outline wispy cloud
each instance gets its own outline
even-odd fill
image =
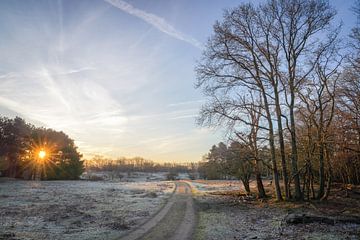
[[[61,73],[61,74],[65,75],[70,74],[74,74],[79,73],[85,71],[95,70],[95,68],[93,67],[80,67],[82,68],[74,69],[70,69],[65,72]]]
[[[199,116],[195,114],[191,114],[193,115],[186,115],[174,117],[170,118],[170,120],[186,119],[190,118],[194,118],[195,120],[195,117]]]
[[[202,45],[199,41],[194,38],[183,33],[170,24],[164,19],[154,14],[146,12],[146,11],[136,8],[130,4],[125,1],[121,0],[103,0],[119,9],[127,13],[137,17],[152,25],[160,31],[167,34],[172,37],[177,39],[188,43],[200,49],[202,49]]]
[[[91,129],[95,130],[100,127],[104,133],[104,129],[109,131],[122,130],[127,120],[122,111],[122,106],[112,98],[110,93],[98,83],[73,74],[91,68],[86,67],[71,69],[44,67],[29,72],[19,73],[10,73],[2,75],[0,85],[0,105],[10,110],[20,113],[30,119],[44,123],[50,127],[67,131],[71,134],[73,132],[87,132]]]
[[[177,111],[164,112],[155,114],[145,115],[138,115],[132,116],[128,119],[130,119],[133,121],[140,120],[159,119],[164,119],[173,120],[178,119],[189,118],[197,116],[198,109],[196,108],[188,108],[190,109],[176,110]]]
[[[205,100],[191,100],[193,101],[188,101],[180,102],[172,103],[168,104],[168,107],[177,107],[181,106],[194,105],[198,105],[202,103],[204,103]]]

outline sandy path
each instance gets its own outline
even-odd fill
[[[134,240],[138,239],[149,240],[186,240],[191,239],[195,223],[195,215],[190,186],[184,182],[176,182],[176,191],[165,206],[151,219],[137,229],[120,239],[123,240]]]

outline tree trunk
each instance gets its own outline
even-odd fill
[[[324,164],[324,148],[323,143],[320,144],[319,155],[319,189],[318,193],[317,198],[320,199],[324,196],[325,182]]]
[[[324,194],[320,200],[323,201],[327,200],[330,194],[331,188],[332,178],[331,176],[332,172],[331,174],[329,169],[329,174],[327,183],[327,187],[325,192]]]
[[[249,179],[243,179],[245,178],[241,179],[244,187],[247,194],[249,194],[252,192],[250,190]]]
[[[256,178],[258,193],[258,198],[266,198],[266,194],[264,188],[262,180],[261,175],[258,171],[256,174]]]
[[[281,159],[282,172],[283,176],[283,181],[285,189],[285,200],[288,200],[290,197],[290,191],[288,183],[288,176],[286,162],[285,147],[283,134],[282,117],[281,110],[277,88],[278,87],[274,86],[275,102],[276,107],[276,111],[278,127],[279,142]]]
[[[330,194],[332,179],[332,173],[333,175],[332,168],[332,163],[331,165],[329,154],[327,150],[326,152],[326,157],[328,164],[328,179],[327,186],[326,190],[324,194],[320,200],[322,201],[327,200],[327,199]]]
[[[278,201],[282,201],[283,200],[281,192],[281,190],[279,182],[279,177],[276,160],[276,155],[274,139],[274,135],[273,124],[269,107],[266,94],[264,89],[262,89],[262,93],[264,100],[264,105],[267,117],[267,119],[269,127],[269,142],[270,146],[271,158],[273,174],[274,186],[275,184],[276,197]]]
[[[310,184],[312,193],[312,197],[314,200],[315,196],[314,181],[314,176],[312,172],[311,173],[311,180]]]
[[[322,198],[324,194],[325,182],[324,163],[324,141],[323,132],[324,128],[323,124],[324,120],[323,113],[323,107],[322,102],[320,97],[319,100],[319,105],[320,115],[318,133],[319,153],[319,191],[317,196],[318,200]]]
[[[266,196],[266,195],[263,184],[261,174],[259,167],[259,158],[258,149],[256,141],[257,136],[257,132],[255,130],[253,137],[255,141],[253,141],[255,156],[255,173],[257,186],[258,192],[258,198],[265,198]]]
[[[294,196],[296,200],[301,200],[302,198],[301,188],[300,183],[300,179],[298,169],[298,155],[297,148],[296,131],[296,127],[294,113],[294,106],[295,96],[294,89],[291,89],[291,94],[290,115],[290,122],[291,142],[292,154],[291,163],[291,167],[293,178],[294,178],[295,196]]]
[[[275,151],[274,146],[274,141],[273,137],[269,137],[273,140],[270,140],[270,145],[272,145],[271,149],[271,156],[273,171],[273,175],[275,187],[276,193],[276,197],[278,201],[282,201],[283,200],[281,192],[281,190],[279,182],[279,176],[277,167]]]

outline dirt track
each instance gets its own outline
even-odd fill
[[[171,240],[186,240],[191,239],[195,223],[195,215],[190,186],[184,182],[176,182],[176,190],[173,196],[170,198],[168,202],[155,216],[140,227],[122,238],[120,240],[133,240],[137,239],[150,240]]]

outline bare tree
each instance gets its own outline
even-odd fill
[[[216,99],[209,105],[203,108],[198,122],[203,125],[213,125],[218,124],[221,126],[226,127],[230,134],[231,142],[240,143],[232,146],[236,157],[232,158],[240,160],[244,158],[239,158],[239,154],[243,154],[245,147],[249,150],[246,151],[247,156],[246,167],[250,163],[253,169],[251,172],[254,172],[257,181],[258,195],[259,199],[265,197],[265,191],[262,182],[261,174],[259,168],[260,162],[262,161],[259,155],[259,150],[258,148],[259,140],[264,138],[263,134],[269,130],[261,124],[261,119],[263,119],[263,114],[261,98],[258,96],[256,97],[251,91],[245,96],[240,96],[236,99],[228,99],[224,97],[220,99]],[[238,153],[235,151],[240,144],[242,151]],[[262,134],[259,133],[261,130]],[[243,163],[242,167],[245,166]]]
[[[298,151],[297,147],[295,110],[298,99],[297,94],[304,84],[305,80],[313,73],[317,63],[328,47],[332,45],[338,34],[331,35],[330,24],[336,13],[326,1],[298,0],[270,0],[265,3],[256,7],[250,4],[244,4],[230,11],[225,11],[223,23],[217,22],[214,27],[214,35],[209,39],[203,60],[197,65],[198,80],[197,87],[201,87],[209,98],[233,97],[248,90],[260,92],[263,102],[264,116],[267,120],[268,138],[272,159],[276,192],[278,200],[282,199],[276,161],[275,131],[277,130],[279,143],[285,191],[285,197],[289,199],[290,193],[286,165],[286,158],[282,120],[285,118],[290,135],[291,149],[291,170],[295,188],[295,199],[302,199],[298,166]],[[324,41],[318,41],[321,35]],[[278,122],[274,127],[274,120]],[[329,34],[328,38],[323,36]]]
[[[248,91],[256,91],[261,95],[263,103],[264,115],[267,121],[267,126],[261,128],[268,131],[268,137],[271,154],[272,167],[277,199],[282,201],[282,196],[279,181],[279,176],[277,168],[274,131],[272,112],[270,105],[271,98],[269,91],[269,87],[264,80],[263,67],[264,57],[258,45],[258,40],[262,38],[257,26],[258,25],[257,10],[250,5],[243,5],[232,11],[226,11],[223,23],[217,22],[214,27],[214,36],[209,40],[207,49],[204,53],[204,59],[197,67],[197,71],[198,81],[196,86],[202,88],[205,94],[214,100],[203,107],[201,114],[202,115],[200,123],[204,123],[206,118],[208,119],[208,124],[219,124],[218,119],[211,118],[217,114],[210,114],[215,110],[219,109],[223,111],[230,104],[218,106],[220,101],[224,102],[222,99],[229,99],[226,102],[231,102],[231,97],[240,95]],[[239,121],[246,125],[251,126],[251,123],[238,116],[233,116],[233,120]],[[221,117],[227,117],[223,114],[220,114]]]
[[[317,196],[318,199],[322,199],[325,195],[325,157],[328,156],[328,171],[331,171],[331,164],[330,149],[332,138],[332,134],[329,130],[333,122],[335,111],[337,83],[341,73],[339,70],[343,57],[339,53],[339,49],[338,44],[334,44],[329,46],[321,57],[317,62],[313,73],[306,82],[306,86],[304,88],[305,94],[300,93],[300,98],[306,107],[310,127],[314,126],[316,131],[316,140],[313,149],[308,151],[312,153],[309,159],[312,158],[315,152],[315,147],[317,147],[317,151],[319,167],[319,190]],[[329,181],[328,186],[330,186],[330,178],[331,174],[328,174]]]
[[[336,13],[329,5],[327,1],[317,0],[318,1],[306,0],[272,0],[268,5],[266,9],[271,13],[275,15],[276,23],[273,29],[273,35],[281,45],[281,58],[285,60],[279,67],[279,73],[281,73],[281,81],[286,92],[284,96],[289,110],[290,127],[292,156],[291,159],[291,169],[294,181],[295,189],[295,199],[301,199],[302,197],[298,167],[298,154],[296,132],[295,106],[297,99],[297,93],[302,86],[307,77],[312,73],[319,59],[327,48],[332,44],[337,35],[331,36],[321,42],[319,40],[319,34],[325,34],[330,33],[329,26]]]
[[[333,130],[337,132],[336,140],[337,146],[337,151],[336,153],[339,159],[341,156],[341,161],[335,161],[334,164],[335,164],[333,177],[337,178],[345,184],[356,184],[360,183],[360,100],[360,1],[357,0],[353,9],[358,19],[357,24],[352,30],[350,37],[350,53],[347,58],[347,63],[344,71],[339,81],[338,97],[336,107],[337,114],[336,117],[336,128]]]
[[[250,130],[248,134],[246,134],[239,132],[235,132],[237,138],[248,146],[252,152],[253,166],[254,171],[257,185],[258,193],[258,198],[265,198],[266,196],[262,180],[260,168],[261,156],[260,158],[258,143],[262,136],[259,136],[260,124],[260,120],[262,117],[262,103],[260,97],[257,104],[255,100],[253,94],[249,93],[251,101],[248,105],[243,97],[242,105],[247,113],[249,121],[251,124]]]

